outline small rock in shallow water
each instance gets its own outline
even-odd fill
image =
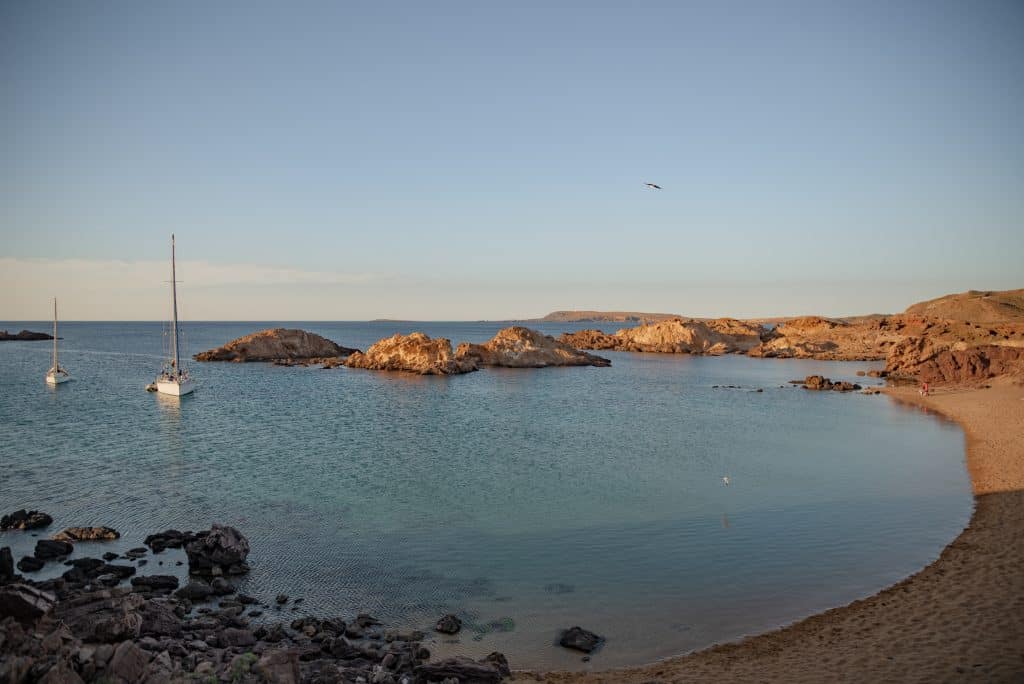
[[[452,614],[447,614],[438,620],[435,626],[435,631],[445,634],[456,634],[461,630],[462,622],[460,618]]]
[[[31,556],[25,556],[17,563],[17,569],[23,572],[34,572],[42,569],[45,565],[45,561]]]
[[[120,535],[115,529],[109,527],[102,526],[98,527],[75,527],[67,528],[56,534],[51,537],[53,540],[74,542],[75,541],[86,541],[109,540],[119,539]]]
[[[41,539],[36,542],[34,553],[35,557],[42,560],[50,560],[69,555],[73,552],[74,548],[70,542]]]
[[[286,603],[290,598],[285,594],[278,594],[275,600],[277,604],[282,605]]]
[[[558,644],[564,647],[589,653],[596,649],[603,641],[603,637],[577,626],[575,626],[563,632]]]
[[[26,530],[35,529],[47,526],[52,523],[52,517],[45,513],[36,510],[30,511],[22,509],[8,515],[4,515],[0,520],[0,530]]]

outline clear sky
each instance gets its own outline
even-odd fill
[[[987,1],[484,3],[2,2],[0,13],[0,320],[46,319],[51,295],[59,296],[67,319],[159,319],[166,316],[170,232],[178,236],[183,309],[193,319],[480,319],[542,315],[552,309],[645,310],[700,315],[846,314],[901,310],[914,301],[960,290],[1024,287],[1024,3]]]

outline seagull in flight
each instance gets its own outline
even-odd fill
[[[725,486],[731,485],[730,484],[731,480],[728,476],[724,476],[723,475],[722,480]]]
[[[645,186],[649,187],[649,188],[658,190],[662,190],[662,189],[659,185],[652,183],[645,183]]]

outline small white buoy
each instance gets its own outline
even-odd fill
[[[723,475],[722,480],[725,486],[731,485],[730,484],[730,479],[728,476],[724,476]]]

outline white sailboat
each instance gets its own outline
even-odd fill
[[[159,393],[176,396],[186,395],[194,391],[195,387],[186,369],[182,368],[179,353],[179,339],[176,285],[175,245],[174,235],[172,233],[172,314],[171,337],[171,357],[165,363],[161,373],[150,387]]]
[[[53,347],[53,363],[51,368],[47,371],[46,378],[46,382],[51,385],[58,385],[70,381],[71,377],[67,371],[59,365],[58,354],[57,308],[57,301],[54,297]]]

